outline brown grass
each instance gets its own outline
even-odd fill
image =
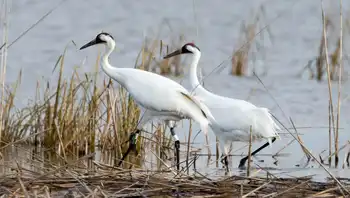
[[[44,84],[37,83],[35,102],[22,109],[17,109],[14,103],[16,92],[21,83],[21,71],[15,84],[11,87],[2,87],[0,115],[0,153],[1,167],[9,168],[0,179],[0,194],[15,196],[49,197],[54,195],[93,196],[113,196],[117,197],[138,196],[173,196],[177,193],[181,193],[187,196],[200,196],[207,197],[220,196],[225,197],[238,196],[242,197],[261,196],[273,197],[310,196],[340,196],[350,188],[347,184],[339,182],[327,169],[322,166],[335,182],[323,183],[312,182],[309,178],[283,179],[275,177],[268,178],[233,177],[222,179],[210,179],[206,177],[194,177],[175,172],[163,162],[169,158],[169,146],[173,141],[164,133],[165,125],[158,125],[154,127],[154,135],[149,138],[141,136],[137,148],[139,155],[135,157],[130,156],[122,168],[115,167],[122,154],[127,148],[126,142],[130,133],[134,131],[140,116],[140,111],[134,101],[123,88],[113,89],[113,81],[105,79],[99,79],[97,72],[99,68],[99,55],[96,60],[94,73],[79,74],[76,69],[68,79],[63,76],[65,54],[65,50],[57,61],[58,75],[57,82],[48,82]],[[138,68],[166,75],[173,75],[177,76],[182,74],[182,62],[180,58],[159,61],[163,55],[177,48],[184,40],[184,36],[180,35],[171,39],[167,44],[158,38],[154,39],[146,38],[135,65]],[[329,77],[333,79],[341,64],[342,54],[342,35],[338,38],[336,50],[327,56],[327,36],[323,34],[320,45],[319,65],[323,67],[319,72],[323,72],[325,67],[329,69]],[[7,159],[8,164],[4,165],[6,156],[4,153],[6,149],[15,148],[21,144],[26,144],[45,151],[41,157],[34,153],[30,163],[42,163],[37,171],[25,167],[14,159]],[[240,76],[247,75],[249,54],[254,45],[249,43],[241,50],[233,53],[231,74]],[[258,14],[251,23],[243,23],[240,41],[244,43],[253,39],[258,31],[258,25],[262,19]],[[157,157],[156,165],[157,171],[146,170],[141,166],[145,161],[147,147],[151,147],[150,151]],[[110,153],[107,165],[95,160],[96,154],[100,151]],[[186,160],[187,174],[191,165],[190,147],[191,129],[188,139]],[[318,162],[308,149],[303,144],[299,136],[294,139],[299,142],[304,152]],[[336,150],[333,154],[330,145],[330,157],[338,155],[337,130],[334,130]],[[2,67],[2,76],[6,74],[5,63]],[[135,168],[133,170],[125,169],[131,165]],[[327,19],[323,28],[327,29]],[[260,49],[260,45],[256,44],[255,48]],[[337,124],[340,114],[338,109]],[[248,160],[248,169],[251,161]],[[330,125],[330,131],[334,128]],[[331,61],[326,60],[329,56]]]
[[[319,42],[318,53],[315,59],[309,60],[307,66],[304,68],[308,68],[309,74],[310,79],[315,79],[318,81],[323,81],[327,74],[326,52],[326,48],[325,43],[327,42],[329,48],[333,48],[333,50],[328,52],[329,65],[330,67],[329,76],[331,81],[339,80],[340,76],[339,69],[341,61],[343,57],[341,57],[342,46],[341,45],[346,38],[348,37],[350,28],[350,20],[348,16],[343,16],[340,18],[345,18],[343,24],[344,22],[344,28],[342,24],[341,30],[342,34],[329,34],[333,32],[338,32],[337,25],[335,25],[340,23],[334,19],[336,18],[331,16],[325,12],[324,20],[326,21],[322,24],[324,31],[323,30]],[[327,36],[324,35],[326,31]],[[315,64],[315,70],[313,67]]]
[[[13,175],[8,175],[0,180],[1,189],[0,194],[12,197],[16,196],[45,197],[67,197],[138,197],[171,197],[175,196],[194,197],[343,197],[343,194],[333,182],[325,183],[311,181],[309,177],[305,177],[290,179],[285,179],[273,177],[259,178],[254,178],[235,176],[223,179],[208,180],[206,177],[194,177],[183,175],[175,175],[170,171],[147,171],[139,169],[130,170],[116,169],[112,169],[102,164],[95,164],[97,168],[95,174],[90,176],[85,176],[85,172],[84,167],[75,167],[74,172],[70,170],[73,164],[66,164],[66,169],[58,168],[54,168],[44,173],[35,175],[20,166],[16,167],[17,173]],[[56,175],[62,175],[58,178]]]
[[[72,156],[76,158],[82,155],[87,155],[95,152],[97,148],[106,151],[113,151],[116,162],[121,158],[121,154],[127,149],[128,145],[127,141],[130,133],[136,129],[140,116],[140,111],[134,101],[123,88],[113,89],[113,82],[104,80],[99,80],[97,73],[99,69],[99,55],[95,64],[95,70],[92,75],[87,73],[80,75],[76,69],[68,79],[63,76],[65,52],[58,58],[57,64],[58,76],[55,89],[48,81],[44,86],[38,83],[36,91],[36,102],[23,109],[16,109],[14,103],[16,96],[16,90],[20,86],[21,78],[21,73],[19,74],[18,79],[14,86],[6,90],[2,111],[2,135],[0,145],[1,150],[14,145],[25,143],[30,145],[43,147],[53,152],[66,159]],[[170,136],[163,135],[162,138],[151,138],[151,140],[145,140],[140,136],[138,151],[142,151],[149,141],[162,142],[162,145],[169,144],[171,142],[164,139]],[[162,125],[154,128],[159,134],[164,133],[165,129]],[[137,164],[142,165],[142,160],[143,152],[139,152],[138,163]],[[162,146],[160,152],[167,152]],[[41,93],[41,87],[45,89]]]
[[[329,98],[329,156],[328,160],[331,167],[332,148],[331,142],[332,136],[332,132],[333,130],[334,142],[334,147],[335,151],[334,156],[335,160],[335,167],[338,167],[339,159],[338,155],[339,149],[339,136],[338,131],[339,133],[340,107],[340,102],[342,78],[342,66],[343,58],[342,54],[343,50],[342,48],[343,38],[343,22],[342,1],[340,1],[340,33],[336,44],[336,48],[333,53],[329,56],[328,49],[328,45],[329,47],[328,41],[327,30],[329,26],[327,24],[331,23],[324,11],[323,6],[322,7],[323,35],[322,33],[323,38],[322,51],[324,51],[324,55],[320,53],[318,60],[322,60],[324,58],[326,61],[326,67],[328,84]],[[332,80],[335,80],[335,74],[338,74],[338,101],[337,106],[336,123],[335,120],[332,96]],[[324,61],[319,61],[316,63],[320,63],[317,67],[324,67],[321,64]],[[321,80],[321,75],[320,73],[317,80]],[[321,68],[317,70],[322,70]]]
[[[320,82],[323,78],[327,63],[325,62],[326,58],[325,46],[326,38],[323,31],[320,41],[319,49],[319,53],[316,59],[316,79]],[[330,54],[331,61],[330,62],[331,67],[329,77],[330,75],[330,80],[334,80],[335,78],[337,68],[339,64],[339,59],[340,43],[340,39],[337,39],[336,47],[334,51]],[[333,22],[326,14],[325,18],[325,22],[323,26],[326,32],[332,27],[334,27]],[[310,76],[312,77],[315,75],[313,74]]]
[[[252,19],[247,22],[245,21],[242,22],[238,41],[235,48],[234,48],[231,60],[231,75],[239,76],[243,76],[247,75],[248,69],[249,60],[251,59],[255,62],[255,57],[259,51],[260,52],[263,53],[265,37],[264,33],[260,33],[260,40],[256,40],[252,42],[257,35],[260,30],[261,24],[263,24],[263,20],[265,16],[265,10],[262,4],[259,11],[253,15]],[[267,35],[272,42],[272,34],[270,30],[267,25]],[[253,72],[255,72],[255,67],[252,68]],[[263,43],[261,45],[260,41]]]
[[[160,39],[159,35],[164,25],[161,26],[156,34],[157,36],[154,38],[145,37],[142,47],[136,59],[136,67],[147,71],[151,71],[158,74],[163,75],[168,75],[179,76],[183,74],[183,67],[184,63],[181,59],[181,56],[177,56],[173,58],[169,59],[162,59],[165,55],[180,47],[184,43],[185,39],[184,34],[180,34],[175,36],[170,36],[170,38],[165,41]]]

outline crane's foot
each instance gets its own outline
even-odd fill
[[[180,146],[180,142],[181,141],[177,140],[175,142],[175,154],[176,162],[177,170],[181,169],[180,168],[180,161],[179,157],[180,159],[179,154]]]
[[[245,164],[248,158],[249,157],[245,157],[241,159],[238,167],[240,169],[245,169]]]

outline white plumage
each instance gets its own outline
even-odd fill
[[[190,68],[190,82],[192,91],[196,98],[208,108],[211,113],[208,116],[211,128],[220,141],[220,146],[225,156],[225,164],[227,169],[227,160],[228,150],[231,142],[236,141],[249,141],[250,137],[250,129],[252,126],[252,132],[253,140],[267,139],[270,144],[279,136],[277,132],[279,128],[272,118],[272,117],[267,108],[263,108],[257,107],[251,103],[243,100],[229,98],[211,93],[201,86],[198,80],[197,73],[197,67],[201,54],[199,48],[192,43],[189,43],[184,45],[181,49],[174,52],[166,56],[166,58],[180,54],[185,54],[187,53],[192,54],[192,62]],[[245,158],[241,160],[240,167],[245,164]]]
[[[170,79],[154,73],[132,68],[115,68],[109,64],[109,56],[115,48],[115,42],[112,36],[107,33],[99,33],[95,39],[80,48],[81,49],[97,44],[104,44],[106,47],[106,51],[102,58],[101,64],[104,72],[110,77],[116,81],[126,89],[137,103],[146,109],[145,115],[142,116],[139,126],[141,128],[149,121],[156,117],[156,118],[167,121],[178,121],[184,119],[192,119],[200,124],[199,125],[207,138],[208,122],[206,116],[207,112],[205,107],[193,97],[190,94],[185,88],[176,82]],[[178,143],[178,138],[171,129],[173,135]]]

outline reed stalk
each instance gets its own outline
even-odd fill
[[[2,13],[3,15],[4,16],[0,17],[4,19],[3,24],[3,33],[1,55],[1,63],[0,61],[1,67],[1,82],[0,80],[1,86],[0,106],[0,141],[2,140],[3,132],[3,113],[5,104],[4,99],[5,91],[6,71],[7,63],[7,59],[8,39],[8,22],[9,24],[8,17],[9,6],[7,0],[4,0],[4,4]]]
[[[159,38],[161,31],[165,25],[171,29],[171,26],[169,24],[164,24],[162,23],[156,33],[155,38],[144,37],[143,43],[141,49],[136,57],[135,68],[143,69],[144,70],[153,72],[162,75],[166,75],[179,76],[183,74],[183,67],[184,63],[181,59],[181,56],[177,56],[169,59],[163,59],[164,53],[164,49],[166,54],[173,50],[177,49],[181,45],[182,45],[185,40],[185,36],[182,34],[170,37],[167,42]]]
[[[231,69],[230,74],[237,76],[244,76],[248,74],[248,67],[249,59],[255,60],[257,54],[258,54],[259,50],[264,58],[264,45],[259,43],[259,40],[255,40],[253,44],[253,41],[259,33],[260,34],[261,42],[264,43],[266,38],[259,28],[262,23],[264,18],[266,18],[265,14],[265,10],[262,4],[259,11],[253,15],[252,20],[249,22],[242,21],[240,29],[238,43],[239,43],[238,48],[234,49],[232,53],[231,60]],[[273,40],[273,36],[271,31],[268,25],[267,25],[262,29],[266,28],[269,40],[272,42]],[[255,67],[252,68],[253,73],[255,73]],[[266,74],[266,69],[263,73]],[[251,52],[251,57],[250,55]]]
[[[299,143],[301,147],[303,147],[305,151],[306,151],[308,155],[312,157],[314,161],[316,161],[329,175],[339,186],[340,188],[348,194],[350,195],[350,193],[348,189],[330,172],[313,154],[307,148],[294,134],[290,132],[286,126],[282,123],[281,122],[280,120],[276,119],[281,126],[295,139]],[[294,130],[296,130],[295,126],[293,126],[294,128]],[[274,118],[276,118],[275,116]]]
[[[332,152],[332,121],[331,112],[332,114],[331,107],[331,103],[328,103],[328,121],[329,127],[328,132],[329,136],[328,134],[329,139],[328,142],[329,150],[328,148],[329,152],[329,156],[331,156]],[[329,167],[331,167],[332,159],[331,157],[328,157],[328,161]]]
[[[250,175],[251,158],[252,146],[252,137],[253,139],[252,134],[252,126],[250,126],[250,133],[249,140],[248,155],[247,170],[247,177],[251,176]]]
[[[189,133],[188,135],[187,146],[186,161],[187,173],[189,176],[189,163],[190,147],[191,142],[192,130],[192,120],[190,120]]]
[[[338,91],[337,112],[337,116],[335,132],[335,167],[339,166],[338,165],[339,159],[338,154],[339,134],[339,125],[340,119],[341,99],[341,91],[342,77],[343,57],[343,17],[342,4],[342,0],[340,0],[340,29],[339,48],[339,63],[338,82]]]
[[[326,24],[325,11],[324,13],[323,1],[321,1],[322,14],[323,30],[323,36],[325,53],[326,65],[327,74],[328,86],[329,97],[330,113],[332,124],[330,127],[330,132],[333,127],[333,131],[335,134],[334,125],[334,113],[333,109],[332,92],[332,85],[331,78],[330,67],[328,51],[327,38]]]

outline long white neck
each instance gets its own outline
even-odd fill
[[[114,41],[108,41],[105,47],[105,52],[103,56],[102,57],[101,65],[104,72],[110,77],[115,80],[119,83],[123,85],[125,80],[119,72],[120,68],[113,67],[109,62],[109,57],[110,55],[113,51],[115,47],[115,45]]]
[[[201,56],[201,52],[199,51],[197,51],[193,53],[192,57],[192,61],[190,67],[190,77],[191,91],[193,91],[195,93],[208,93],[208,91],[203,87],[202,86],[199,81],[197,75],[197,69],[199,61]]]
[[[190,67],[190,78],[191,88],[193,89],[200,85],[197,75],[197,68],[199,60],[201,56],[201,52],[198,51],[198,52],[193,53],[192,57],[192,61]]]

